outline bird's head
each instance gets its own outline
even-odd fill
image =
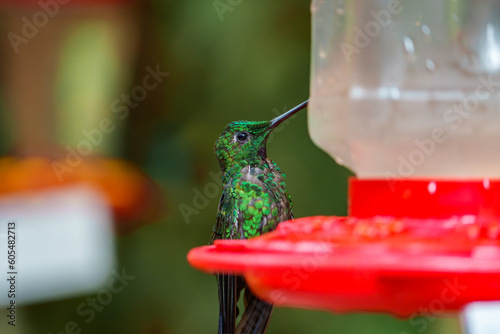
[[[216,142],[215,147],[215,154],[223,171],[244,161],[248,162],[259,157],[263,159],[267,158],[266,151],[266,144],[268,136],[277,126],[300,110],[306,107],[308,100],[270,121],[238,121],[229,123],[224,130]]]

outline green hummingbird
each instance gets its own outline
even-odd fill
[[[307,100],[283,114],[270,121],[237,121],[228,124],[216,142],[215,147],[215,153],[223,173],[223,189],[219,204],[217,217],[210,243],[218,239],[247,239],[274,230],[280,222],[293,219],[292,202],[286,188],[285,173],[266,155],[266,145],[269,134],[280,124],[300,110],[307,106]],[[243,277],[222,273],[216,273],[219,301],[219,323],[218,334],[247,333],[257,334],[265,333],[273,309],[272,305],[259,299],[247,288]],[[236,320],[238,310],[236,305],[242,290],[244,290],[245,311],[236,327]]]

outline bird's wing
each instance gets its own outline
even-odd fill
[[[236,324],[237,310],[237,304],[240,292],[243,287],[241,278],[230,273],[221,272],[216,274],[218,288],[219,306],[219,325],[218,334],[234,333]],[[240,211],[239,213],[238,199],[233,188],[226,186],[223,190],[219,203],[216,222],[214,226],[210,244],[219,239],[233,239],[237,235],[236,231],[239,225]]]
[[[234,189],[230,187],[224,187],[219,203],[217,217],[213,229],[212,237],[209,244],[213,244],[214,240],[219,239],[238,239],[242,237],[238,233],[241,228],[239,222],[241,215],[239,208],[239,199]]]
[[[260,334],[265,333],[269,323],[273,309],[273,305],[259,299],[249,290],[251,289],[246,289],[245,294],[245,311],[242,316],[241,319],[236,328],[236,334]]]
[[[236,324],[237,310],[237,304],[239,292],[237,288],[238,276],[218,273],[216,275],[218,289],[219,305],[219,321],[218,334],[228,334],[234,333]]]

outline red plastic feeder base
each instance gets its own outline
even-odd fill
[[[455,312],[469,302],[500,299],[500,180],[449,181],[437,180],[414,180],[408,181],[364,180],[350,179],[350,217],[308,217],[280,224],[276,231],[250,240],[220,240],[215,245],[195,248],[187,255],[191,265],[206,272],[230,272],[243,275],[252,290],[261,298],[280,306],[316,308],[339,312],[383,312],[405,317],[417,314]]]

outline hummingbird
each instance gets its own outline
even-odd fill
[[[280,222],[293,219],[292,200],[286,189],[285,174],[272,160],[267,157],[266,145],[269,134],[279,125],[296,113],[307,106],[308,101],[306,101],[270,121],[237,121],[229,123],[225,128],[215,144],[215,153],[223,173],[223,187],[210,244],[219,239],[249,239],[274,230]],[[216,273],[218,289],[219,307],[219,321],[218,334],[254,334],[265,333],[273,310],[273,305],[259,299],[248,289],[243,277],[224,273]],[[238,324],[235,323],[238,313],[237,303],[243,289],[245,309]]]

